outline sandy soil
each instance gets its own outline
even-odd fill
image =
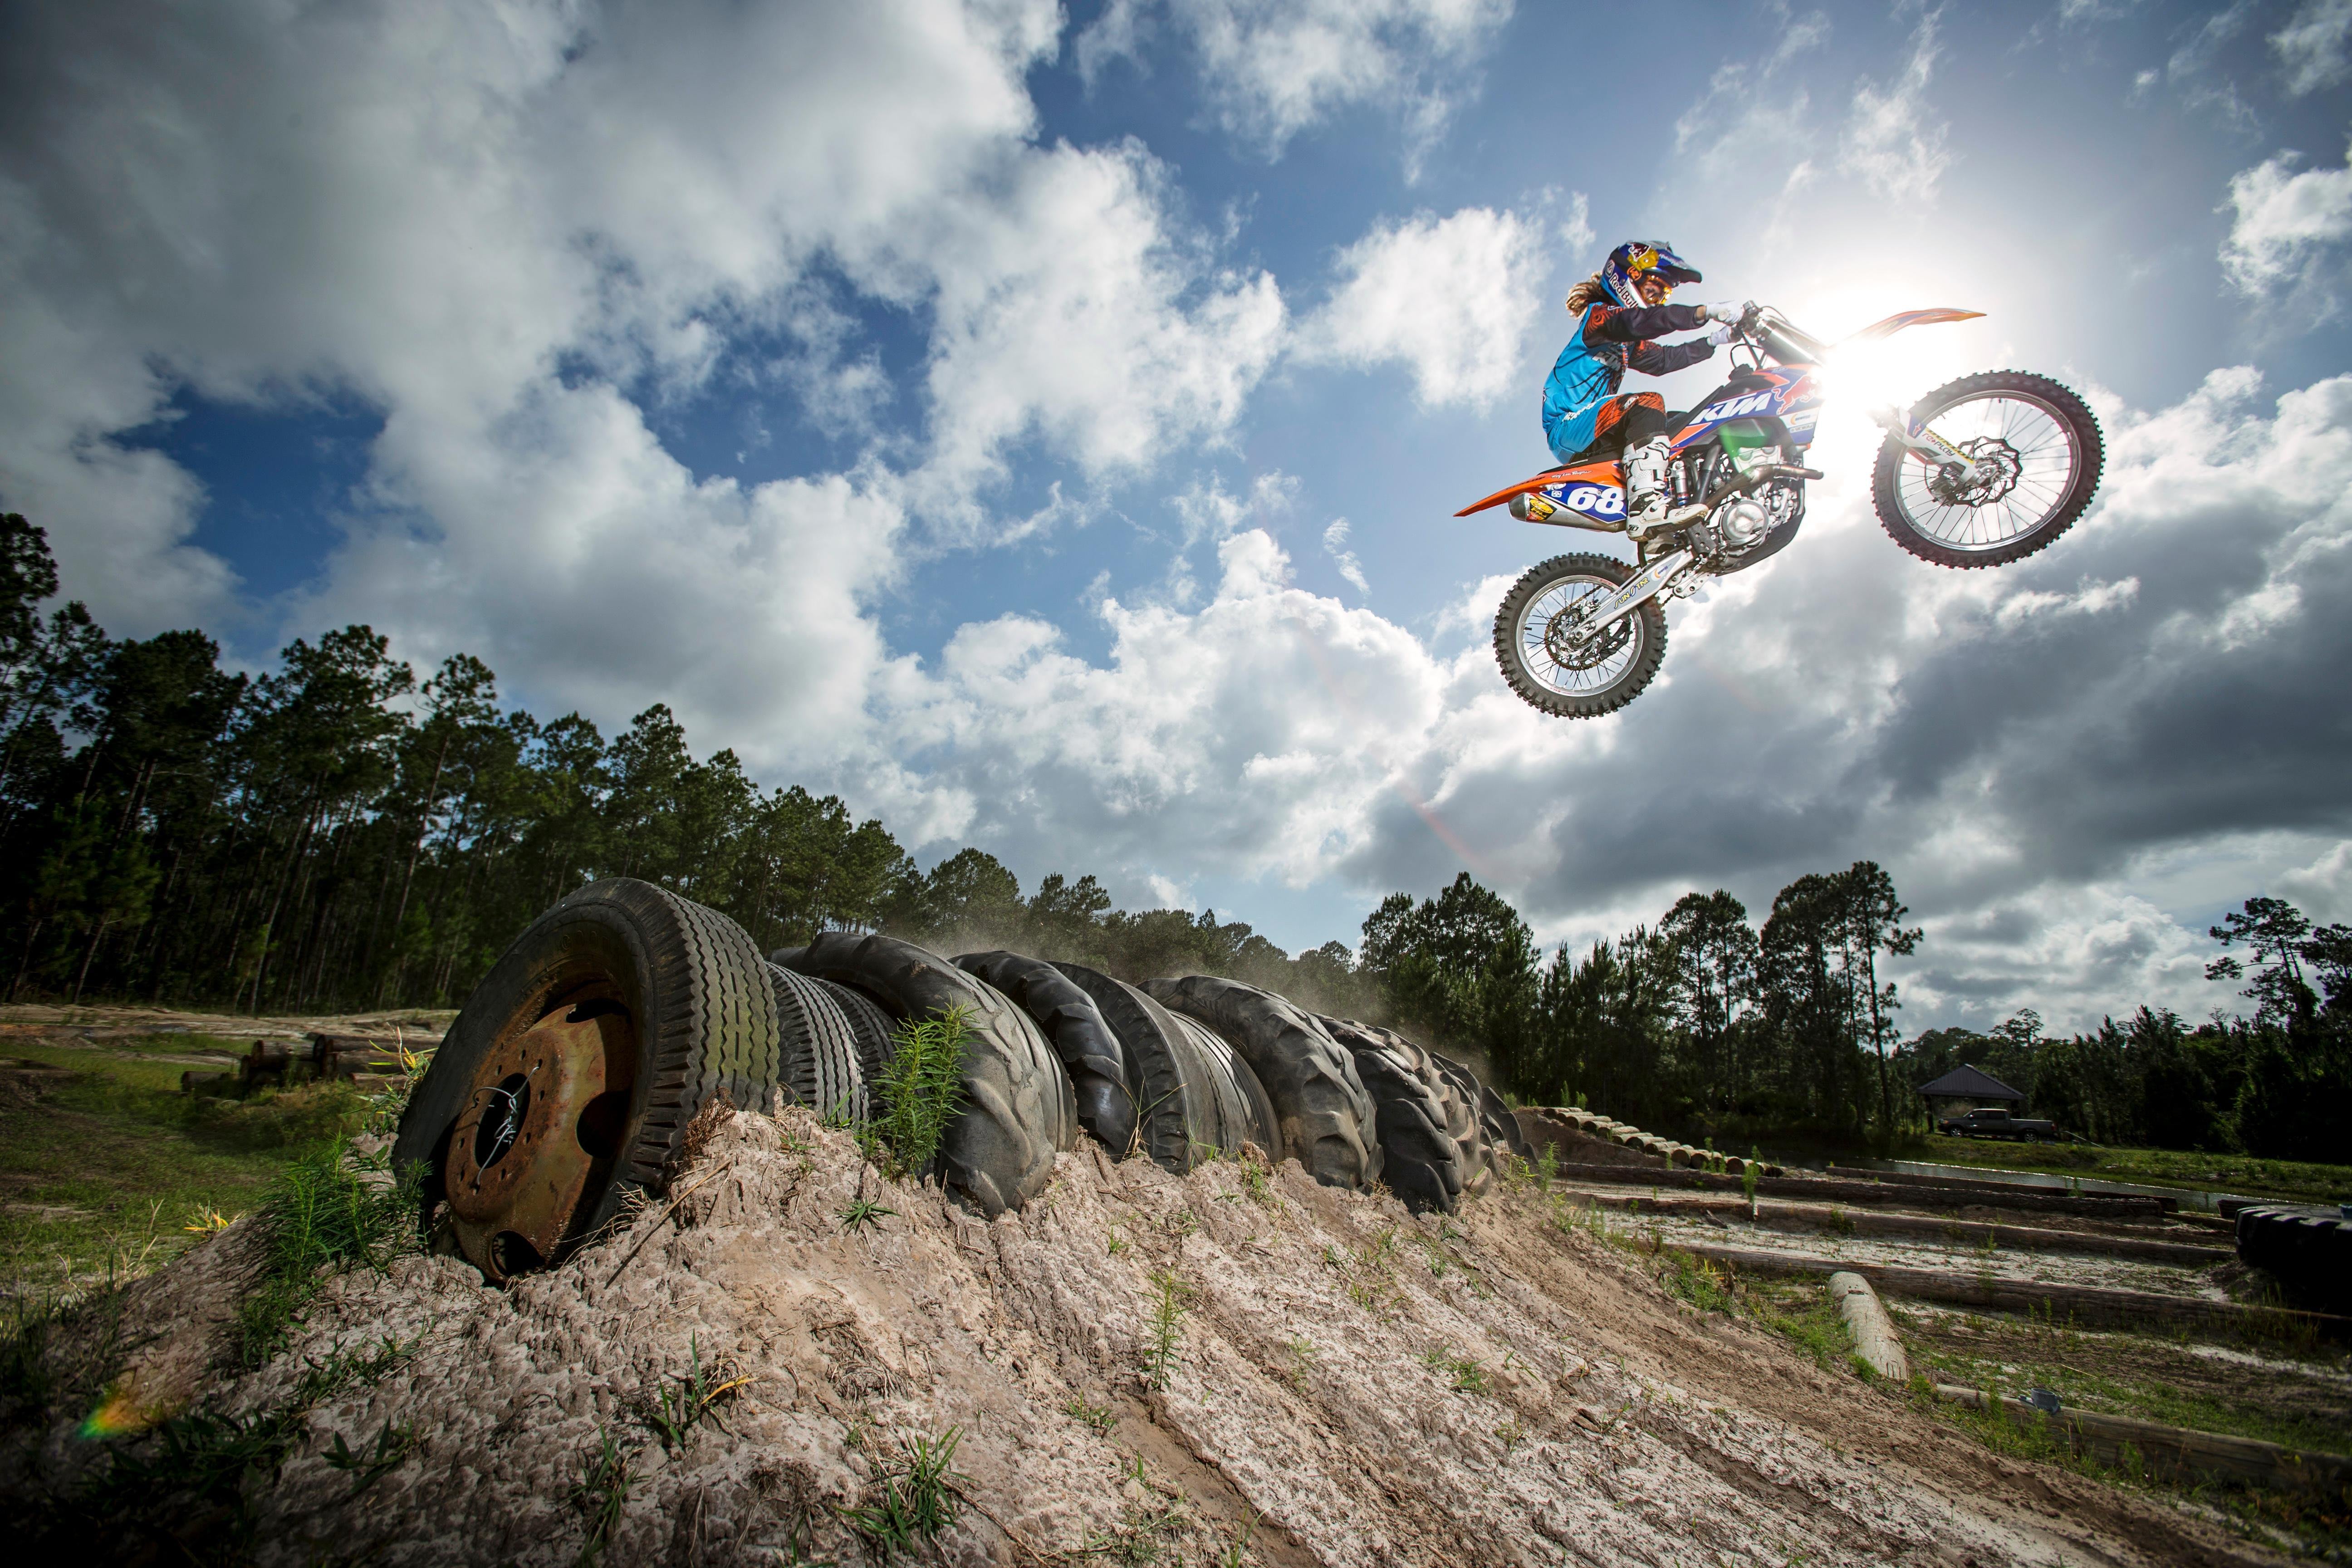
[[[331,1284],[289,1354],[215,1396],[236,1409],[283,1399],[307,1363],[391,1336],[422,1342],[406,1368],[312,1413],[307,1439],[264,1509],[264,1562],[308,1563],[321,1550],[386,1563],[572,1563],[582,1552],[588,1510],[572,1491],[605,1432],[629,1450],[630,1484],[604,1561],[727,1563],[870,1559],[837,1510],[872,1498],[876,1464],[904,1437],[958,1430],[962,1516],[937,1542],[947,1563],[1172,1561],[1313,1564],[2261,1563],[2263,1553],[2177,1511],[2063,1471],[2005,1459],[1888,1394],[1825,1374],[1762,1331],[1670,1300],[1618,1250],[1556,1220],[1561,1208],[1526,1187],[1479,1201],[1456,1221],[1412,1217],[1393,1200],[1317,1187],[1291,1163],[1265,1179],[1229,1161],[1177,1178],[1139,1161],[1113,1166],[1089,1147],[1061,1158],[1052,1187],[1028,1212],[982,1223],[925,1190],[884,1183],[847,1139],[792,1110],[780,1121],[725,1114],[676,1199],[554,1271],[493,1291],[458,1260],[421,1257]],[[656,1440],[643,1412],[694,1360],[744,1379],[675,1450]],[[414,1425],[415,1451],[362,1493],[321,1456],[337,1436],[359,1450],[386,1426]],[[875,1229],[848,1232],[842,1213],[861,1196],[896,1210]],[[1173,1299],[1165,1365],[1155,1376],[1153,1304]],[[210,1247],[174,1266],[184,1313]]]

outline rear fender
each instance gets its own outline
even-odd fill
[[[1567,505],[1564,496],[1584,487],[1604,487],[1620,491],[1614,517],[1622,518],[1621,478],[1617,462],[1612,458],[1562,466],[1493,493],[1456,512],[1455,517],[1466,517],[1506,502],[1518,495],[1538,490],[1549,493],[1557,488],[1564,492],[1549,498]],[[1591,511],[1590,505],[1573,510]],[[1592,515],[1613,515],[1596,511]]]
[[[1839,347],[1881,340],[1909,327],[1958,321],[1982,318],[1985,312],[1948,308],[1932,308],[1896,313],[1861,330],[1841,342]]]

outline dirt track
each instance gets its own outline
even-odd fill
[[[570,1493],[606,1428],[635,1454],[605,1562],[866,1561],[839,1510],[870,1497],[870,1460],[902,1436],[960,1429],[967,1508],[940,1544],[948,1563],[1227,1561],[1271,1563],[2100,1563],[2269,1561],[2239,1541],[2155,1504],[2065,1472],[2002,1458],[1889,1394],[1826,1374],[1762,1331],[1670,1300],[1619,1249],[1555,1222],[1552,1201],[1526,1187],[1470,1205],[1460,1221],[1412,1217],[1395,1201],[1315,1186],[1291,1164],[1255,1185],[1246,1165],[1221,1161],[1179,1179],[1140,1161],[1114,1165],[1082,1145],[1030,1212],[983,1224],[926,1192],[881,1183],[848,1139],[799,1114],[723,1118],[673,1218],[650,1209],[633,1230],[501,1293],[452,1258],[415,1258],[332,1285],[292,1351],[227,1394],[234,1407],[284,1398],[305,1362],[389,1335],[423,1340],[407,1369],[312,1413],[310,1435],[263,1511],[264,1562],[309,1562],[315,1544],[386,1563],[572,1563],[582,1552],[588,1510]],[[674,1452],[654,1438],[640,1411],[694,1356],[750,1377]],[[354,1502],[350,1476],[320,1457],[339,1434],[356,1450],[389,1424],[413,1423],[417,1448]],[[1164,1386],[1150,1385],[1155,1273],[1180,1291]],[[860,1195],[897,1210],[877,1231],[846,1234],[841,1213]],[[186,1290],[143,1293],[185,1313]]]

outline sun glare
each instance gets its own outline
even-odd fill
[[[1975,336],[1963,330],[1972,322],[1912,326],[1884,338],[1856,342],[1855,335],[1875,322],[1903,311],[1941,306],[1979,309],[1964,300],[1940,298],[1947,290],[1929,285],[1915,287],[1896,284],[1801,297],[1785,311],[1800,328],[1835,346],[1821,374],[1832,403],[1852,410],[1890,403],[1905,405],[1931,388],[1967,372]]]

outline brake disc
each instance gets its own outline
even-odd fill
[[[2021,472],[2021,460],[2017,451],[2005,438],[1983,436],[1965,443],[1958,448],[1969,457],[1969,464],[1947,463],[1939,465],[1926,487],[1937,500],[1947,505],[1982,507],[2003,500],[2015,489]]]
[[[1598,668],[1624,648],[1633,636],[1631,619],[1622,620],[1591,642],[1580,647],[1570,641],[1569,634],[1582,624],[1581,616],[1572,621],[1566,613],[1554,616],[1546,626],[1542,638],[1547,654],[1562,668],[1583,670]]]

